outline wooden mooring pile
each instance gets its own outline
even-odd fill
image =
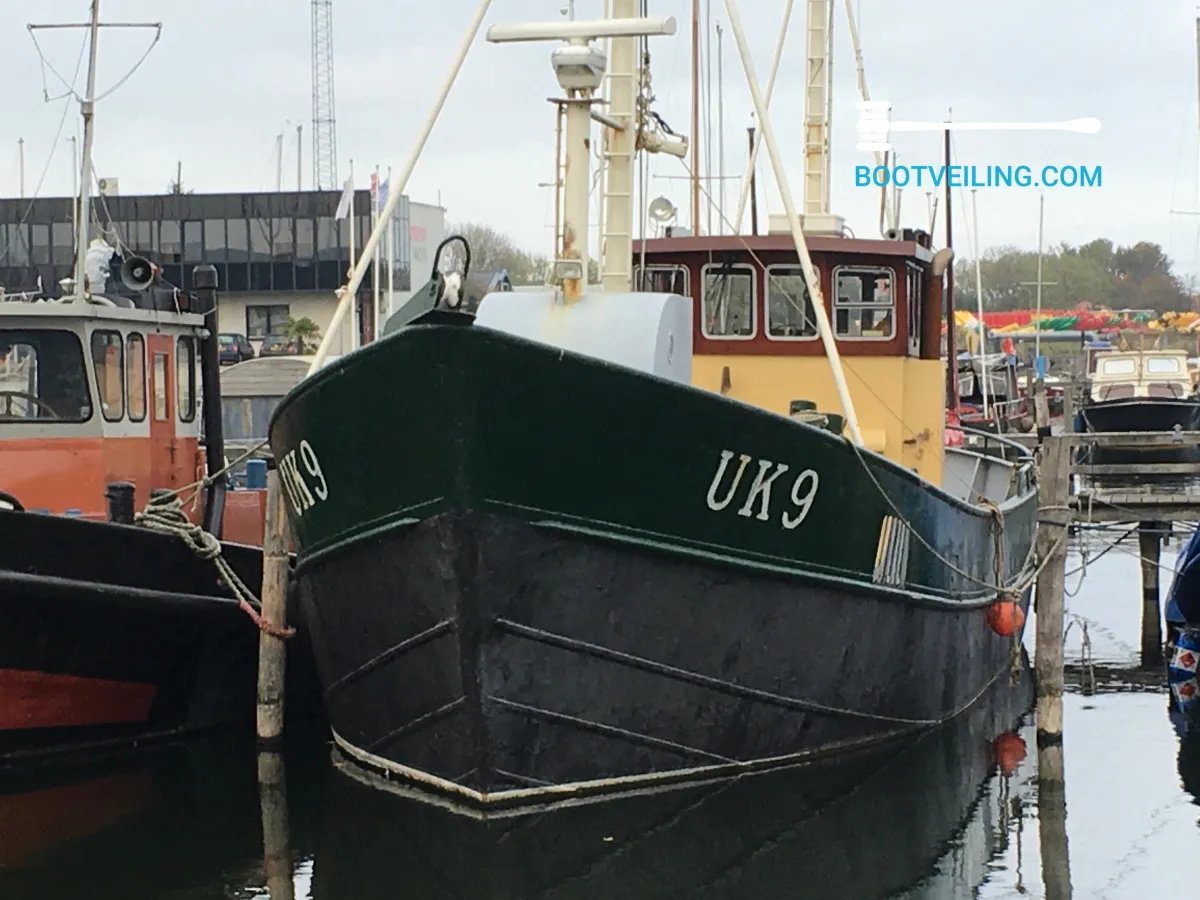
[[[1069,401],[1064,412],[1065,432],[1051,434],[1042,385],[1035,387],[1038,433],[1016,438],[1037,452],[1040,489],[1037,551],[1041,566],[1035,595],[1036,627],[1035,663],[1039,757],[1040,780],[1062,778],[1062,697],[1064,686],[1064,653],[1066,570],[1069,534],[1090,525],[1128,525],[1137,529],[1142,584],[1141,663],[1146,669],[1163,665],[1163,616],[1160,601],[1160,561],[1163,539],[1174,530],[1175,523],[1200,523],[1200,466],[1184,463],[1091,464],[1078,461],[1089,456],[1077,452],[1080,448],[1136,445],[1145,449],[1200,445],[1200,432],[1153,432],[1079,433],[1072,430],[1074,415]]]

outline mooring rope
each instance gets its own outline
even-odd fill
[[[280,629],[261,616],[261,604],[255,594],[244,582],[224,557],[220,541],[214,536],[188,519],[178,492],[152,497],[143,511],[135,515],[135,523],[159,532],[177,535],[201,560],[211,560],[217,568],[222,580],[233,593],[239,604],[260,630],[282,639],[290,638],[295,632],[294,628],[287,627]]]

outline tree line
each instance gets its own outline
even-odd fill
[[[1064,242],[1044,252],[1042,259],[1042,307],[1049,309],[1072,309],[1084,304],[1092,308],[1125,309],[1146,309],[1158,312],[1192,310],[1194,283],[1186,282],[1173,272],[1173,263],[1158,244],[1144,241],[1122,247],[1103,237],[1077,247]],[[1031,308],[1036,300],[1039,254],[1010,245],[992,248],[979,257],[984,310],[1001,311]],[[968,309],[976,307],[976,276],[974,259],[960,259],[955,266],[955,306]]]

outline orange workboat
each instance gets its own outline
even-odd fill
[[[157,288],[153,265],[135,256],[123,266],[127,295],[86,293],[52,300],[30,295],[0,295],[0,758],[171,733],[218,724],[253,712],[258,633],[245,611],[251,598],[236,592],[195,542],[204,539],[194,525],[215,537],[235,531],[239,542],[220,543],[220,555],[251,591],[261,583],[264,491],[228,491],[224,477],[205,478],[224,469],[215,320],[216,274],[212,267],[197,268],[195,295]],[[154,524],[135,522],[156,495]]]

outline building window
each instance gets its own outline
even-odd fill
[[[168,354],[155,352],[153,356],[153,383],[155,398],[154,421],[168,421],[170,416],[168,385],[168,371],[167,358]]]
[[[296,239],[295,258],[302,261],[310,261],[314,256],[314,224],[312,219],[300,218],[295,220]]]
[[[225,240],[226,223],[224,219],[206,219],[204,223],[204,251],[203,258],[205,262],[213,263],[227,261],[227,256]]]
[[[196,362],[195,339],[189,336],[182,336],[178,338],[176,352],[177,372],[176,376],[177,392],[177,406],[179,419],[183,422],[192,422],[196,417]]]
[[[68,223],[54,223],[52,227],[53,260],[56,265],[72,265],[74,261],[74,235],[72,225]]]
[[[818,332],[812,300],[802,267],[794,264],[769,265],[766,270],[766,293],[767,337],[772,340],[811,340],[817,338]]]
[[[126,344],[127,356],[127,380],[128,416],[131,421],[139,422],[144,420],[146,415],[145,356],[144,340],[141,334],[132,333],[127,336]]]
[[[635,266],[633,274],[633,282],[636,290],[674,294],[689,298],[689,273],[687,268],[682,266],[660,265],[650,265],[646,267],[644,275],[640,266]]]
[[[295,253],[295,247],[292,229],[292,218],[277,218],[271,220],[271,224],[273,244],[273,256],[277,259],[284,257],[290,261]]]
[[[31,236],[32,262],[36,265],[49,265],[51,260],[50,231],[49,225],[43,224],[33,224],[30,226]]]
[[[162,221],[160,225],[160,237],[159,252],[166,261],[177,263],[181,261],[182,252],[180,223],[175,221]]]
[[[246,219],[230,219],[226,221],[227,235],[226,243],[229,262],[243,262],[249,259],[249,239]]]
[[[118,421],[124,416],[124,374],[122,337],[118,331],[96,330],[91,337],[91,354],[102,414],[107,421]]]
[[[202,223],[198,221],[190,221],[184,223],[183,231],[184,235],[184,263],[197,263],[203,261],[203,250]]]
[[[265,261],[270,259],[272,242],[270,228],[270,220],[261,218],[249,219],[250,255],[252,260],[259,261]]]
[[[746,264],[707,264],[702,269],[703,288],[702,299],[702,333],[703,337],[727,340],[748,340],[754,337],[756,330],[756,297],[754,268]]]
[[[836,334],[838,338],[848,340],[891,340],[895,335],[895,320],[894,274],[891,269],[884,268],[843,266],[834,270]]]
[[[331,217],[326,216],[316,219],[316,249],[318,258],[324,260],[336,260],[343,255],[339,244],[338,223]]]
[[[269,335],[276,336],[285,334],[287,320],[291,309],[286,303],[278,305],[247,305],[246,310],[247,336],[252,339],[262,339]]]

